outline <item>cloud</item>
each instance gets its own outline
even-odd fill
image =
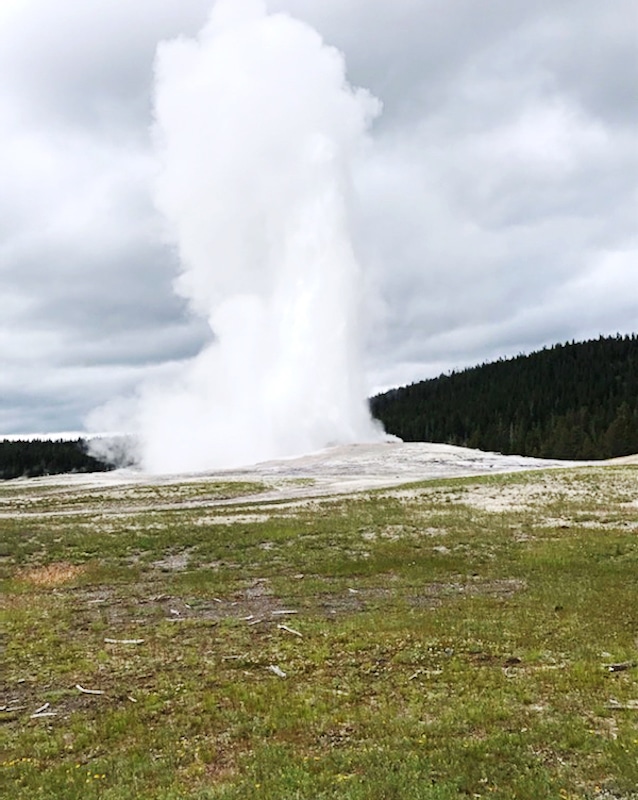
[[[2,391],[0,430],[79,428],[90,409],[123,391],[131,391],[153,365],[193,355],[207,337],[203,325],[186,312],[186,305],[171,289],[176,270],[176,254],[166,245],[162,226],[149,195],[155,167],[150,151],[150,118],[152,65],[158,38],[182,29],[196,30],[206,13],[205,3],[184,3],[178,15],[172,3],[135,4],[127,11],[123,4],[93,3],[91,8],[67,3],[30,2],[16,8],[0,27],[0,130],[0,277],[4,302],[0,324]]]
[[[562,340],[635,330],[638,308],[635,228],[638,106],[635,98],[636,64],[631,2],[494,0],[490,5],[432,0],[270,0],[268,7],[298,15],[344,53],[350,82],[368,89],[384,103],[367,150],[355,167],[355,244],[366,272],[369,313],[367,383],[373,389]],[[150,197],[156,169],[151,150],[152,78],[156,47],[161,40],[197,34],[209,12],[209,0],[139,0],[134,3],[33,0],[15,4],[0,17],[0,278],[3,302],[0,318],[0,433],[56,426],[77,429],[91,408],[136,386],[164,364],[192,358],[207,341],[206,327],[172,289],[179,263]]]

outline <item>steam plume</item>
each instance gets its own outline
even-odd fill
[[[378,439],[380,434],[369,416],[360,362],[362,278],[349,235],[350,166],[364,142],[367,127],[381,106],[368,92],[348,86],[342,54],[324,44],[315,30],[285,14],[269,14],[262,0],[219,0],[197,40],[180,39],[160,45],[156,64],[155,129],[157,151],[162,165],[155,200],[179,252],[181,274],[175,287],[209,323],[215,338],[171,385],[144,389],[137,424],[144,468],[158,472],[191,470],[239,465],[317,450],[329,444]]]

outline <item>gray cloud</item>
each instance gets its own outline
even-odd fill
[[[557,341],[635,330],[638,317],[636,202],[637,53],[629,0],[603,4],[593,0],[457,2],[438,0],[271,0],[269,7],[301,16],[345,54],[351,82],[369,88],[385,104],[366,154],[355,170],[357,250],[367,269],[371,313],[367,364],[370,389],[419,378],[486,359],[526,351]],[[133,393],[142,380],[197,352],[206,338],[206,328],[171,290],[178,266],[150,199],[155,167],[151,147],[153,58],[159,40],[197,33],[208,13],[208,0],[140,0],[130,3],[31,0],[0,16],[0,282],[3,302],[0,317],[0,433],[80,427],[88,411],[112,397]]]
[[[20,111],[34,124],[41,123],[48,132],[71,125],[89,128],[104,137],[125,127],[133,138],[146,135],[151,105],[150,78],[157,41],[178,35],[194,35],[206,19],[208,3],[202,0],[184,0],[177,5],[169,0],[145,1],[127,4],[97,0],[89,4],[72,3],[67,0],[54,3],[49,0],[28,0],[24,13],[12,15],[6,24],[4,35],[0,30],[0,65],[11,77],[10,85],[2,88],[16,98],[27,97]]]

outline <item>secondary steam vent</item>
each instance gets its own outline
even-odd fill
[[[209,322],[215,338],[171,386],[144,390],[137,423],[144,467],[153,471],[177,471],[232,466],[316,450],[332,443],[376,440],[381,435],[369,416],[360,360],[360,313],[361,277],[349,234],[349,168],[380,105],[369,93],[349,86],[341,53],[325,44],[314,29],[284,14],[269,14],[260,0],[220,0],[197,40],[180,39],[160,45],[156,66],[156,146],[162,167],[155,200],[168,222],[180,255],[181,273],[176,287]]]

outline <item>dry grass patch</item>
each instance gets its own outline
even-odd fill
[[[19,571],[17,575],[19,580],[41,587],[57,587],[73,580],[85,571],[86,567],[82,565],[75,565],[63,562],[49,564],[45,566],[35,567]]]

